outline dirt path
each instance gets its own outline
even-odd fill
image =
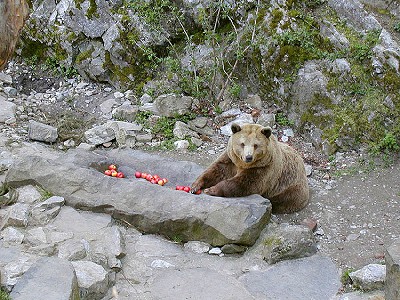
[[[346,176],[337,181],[337,185],[329,190],[313,190],[310,205],[302,211],[296,214],[277,216],[280,222],[298,223],[305,219],[315,219],[318,223],[316,234],[319,242],[320,252],[331,257],[343,268],[358,268],[370,263],[384,263],[384,247],[390,245],[392,241],[400,237],[400,163],[398,162],[388,168],[376,170],[370,173],[364,173],[351,176]]]

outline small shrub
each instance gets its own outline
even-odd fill
[[[11,300],[11,298],[8,293],[2,290],[0,290],[0,300]]]
[[[389,132],[384,136],[378,144],[373,147],[373,153],[385,153],[387,154],[391,152],[396,152],[400,150],[400,146],[397,141],[395,135],[394,137],[393,133]]]
[[[293,126],[294,124],[294,122],[288,119],[286,115],[282,113],[277,113],[275,116],[275,120],[278,125],[285,126]]]

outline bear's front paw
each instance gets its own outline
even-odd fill
[[[203,183],[199,180],[197,180],[192,184],[191,189],[191,193],[195,194],[196,193],[200,190],[202,189],[203,185]]]
[[[221,195],[220,194],[219,189],[214,186],[209,188],[208,188],[203,191],[206,194],[213,196],[223,196]]]

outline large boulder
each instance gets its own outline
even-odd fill
[[[271,213],[271,205],[268,200],[257,195],[240,198],[226,198],[212,197],[204,194],[196,195],[181,192],[167,186],[151,185],[146,180],[136,179],[133,175],[136,170],[168,178],[170,187],[177,185],[190,185],[203,169],[194,163],[174,161],[136,151],[127,150],[99,151],[95,153],[82,150],[72,150],[64,154],[60,154],[53,159],[50,154],[43,152],[37,155],[27,156],[11,165],[5,181],[11,186],[18,186],[33,182],[54,194],[64,197],[66,204],[78,208],[100,212],[107,212],[144,232],[161,234],[172,239],[178,238],[183,241],[195,240],[207,242],[214,246],[229,244],[253,245],[261,231],[269,221]],[[110,163],[118,164],[120,170],[126,174],[126,178],[120,179],[106,176],[102,173]]]
[[[25,273],[12,290],[11,298],[16,300],[43,299],[44,294],[46,299],[54,299],[76,300],[80,299],[77,278],[73,267],[71,263],[63,259],[52,257],[45,257],[40,259]]]

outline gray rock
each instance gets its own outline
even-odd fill
[[[183,139],[187,137],[194,137],[198,138],[199,137],[197,133],[190,129],[188,125],[183,122],[179,121],[178,120],[175,124],[173,131],[174,136],[180,139]]]
[[[129,104],[124,104],[114,109],[112,113],[114,119],[132,122],[134,122],[137,114],[139,110],[138,106],[133,105]]]
[[[28,132],[28,138],[32,140],[42,141],[51,143],[56,141],[58,137],[57,128],[54,127],[49,125],[38,122],[31,120],[29,121]]]
[[[385,294],[386,300],[394,300],[400,298],[400,240],[396,240],[386,249],[385,253],[386,271]]]
[[[42,198],[42,196],[36,187],[32,185],[25,185],[27,186],[20,187],[15,190],[18,192],[18,202],[21,203],[32,204],[38,201]]]
[[[14,287],[10,295],[12,299],[21,300],[42,299],[44,295],[47,300],[79,300],[79,293],[76,275],[72,266],[68,261],[53,257],[48,258],[46,257],[38,260],[22,277]]]
[[[113,129],[104,125],[100,125],[88,130],[84,133],[84,135],[88,144],[95,145],[100,145],[104,143],[112,141],[115,137],[115,133]]]
[[[13,244],[21,244],[24,238],[24,234],[22,232],[15,228],[10,226],[6,228],[0,232],[0,240],[1,240],[6,243]]]
[[[48,242],[46,233],[43,227],[35,227],[28,230],[27,233],[24,238],[24,243],[26,243],[32,246],[38,246],[44,244],[45,244]]]
[[[58,257],[71,261],[81,260],[85,258],[87,253],[86,254],[86,249],[82,241],[74,239],[70,239],[62,243],[58,246]]]
[[[245,300],[255,299],[244,287],[240,282],[231,276],[224,275],[216,271],[204,268],[197,268],[193,269],[175,270],[170,269],[166,269],[157,276],[155,278],[149,288],[151,295],[155,295],[159,299],[229,299],[247,299]]]
[[[280,225],[270,224],[267,228],[264,235],[260,237],[262,255],[263,259],[272,264],[283,260],[300,258],[303,257],[310,256],[316,253],[317,249],[312,231],[307,226],[300,225],[278,224]]]
[[[189,142],[186,140],[177,140],[179,141],[175,141],[174,144],[176,150],[187,150],[189,146]]]
[[[153,268],[160,269],[171,268],[175,267],[174,265],[164,260],[158,259],[151,262],[151,267]]]
[[[30,255],[17,251],[13,248],[11,248],[11,251],[19,255],[16,257],[8,257],[12,259],[5,263],[2,267],[1,274],[2,272],[2,286],[5,286],[9,292],[15,285],[19,279],[34,263],[36,259]],[[9,248],[4,248],[0,250],[2,254],[1,256],[2,260],[4,255],[11,256],[10,253],[7,253]]]
[[[17,96],[17,90],[15,88],[11,87],[6,87],[5,86],[4,91],[9,97],[13,97]]]
[[[374,290],[376,289],[380,289],[384,287],[385,276],[386,272],[386,266],[378,264],[370,264],[356,271],[350,273],[349,275],[354,285],[366,291]]]
[[[29,223],[31,225],[43,225],[47,224],[57,216],[60,210],[62,205],[64,205],[64,197],[53,196],[42,202],[38,204],[32,208],[30,212]]]
[[[12,84],[13,81],[11,76],[7,74],[3,73],[5,72],[0,72],[0,82],[7,84]]]
[[[364,11],[363,5],[357,0],[329,0],[328,3],[338,14],[339,16],[344,18],[359,31],[363,31],[380,30],[382,27],[373,15],[369,14],[365,9]]]
[[[220,255],[222,252],[221,248],[217,247],[213,247],[215,248],[211,248],[208,252],[209,254],[214,255]]]
[[[104,296],[108,289],[109,280],[107,271],[101,266],[90,261],[71,261],[72,264],[75,270],[79,288],[80,289],[81,299],[98,299]]]
[[[4,123],[13,118],[15,118],[16,106],[14,103],[4,100],[6,99],[0,95],[0,123]]]
[[[288,261],[281,262],[266,270],[260,271],[251,271],[239,278],[239,279],[256,299],[264,299],[267,294],[269,299],[274,300],[290,299],[293,300],[316,299],[330,299],[337,294],[341,286],[339,274],[335,265],[329,258],[316,255],[311,257]]]
[[[334,297],[329,300],[385,300],[385,296],[383,292],[381,291],[376,291],[372,292],[353,292],[341,294]]]
[[[182,241],[199,240],[218,246],[230,243],[247,245],[251,245],[255,242],[264,226],[270,221],[271,205],[268,200],[257,195],[239,198],[226,198],[212,197],[204,194],[195,195],[170,189],[166,186],[150,185],[146,182],[132,178],[118,179],[103,175],[104,169],[112,162],[117,162],[125,174],[133,174],[135,169],[169,178],[169,185],[189,185],[203,170],[197,164],[169,160],[161,157],[147,155],[139,151],[128,150],[108,151],[104,152],[105,156],[100,152],[92,153],[76,150],[70,150],[53,159],[44,152],[37,156],[28,156],[14,164],[7,174],[6,180],[11,186],[20,185],[27,180],[33,180],[46,189],[65,198],[67,205],[100,211],[105,210],[116,218],[124,220],[144,232],[162,234],[171,238],[175,236],[182,236]],[[54,222],[59,221],[62,210]]]
[[[198,241],[188,241],[188,242],[184,244],[184,248],[196,253],[206,253],[210,250],[211,246],[210,244],[204,242]]]
[[[119,269],[121,265],[119,259],[125,256],[124,246],[124,242],[123,237],[120,230],[117,226],[111,226],[103,229],[99,235],[93,236],[90,242],[90,246],[88,251],[88,255],[91,261],[101,265],[106,268],[113,269]]]
[[[248,95],[248,96],[245,101],[246,101],[247,104],[253,108],[261,109],[262,107],[262,101],[259,95],[255,94],[256,95],[251,94],[253,95]]]
[[[275,124],[275,114],[261,113],[257,120],[257,124],[259,124],[266,127],[266,126],[270,126],[272,128]]]
[[[167,95],[162,95],[158,97],[153,101],[158,111],[161,116],[173,117],[177,115],[181,115],[190,112],[194,100],[192,97],[184,96],[180,96],[176,94],[165,94]]]
[[[26,227],[28,223],[29,209],[29,205],[21,203],[17,203],[10,206],[8,213],[3,221],[0,225],[0,228],[7,226],[24,227]]]
[[[324,20],[324,21],[320,23],[320,34],[325,37],[327,37],[334,46],[338,49],[348,49],[348,48],[350,44],[347,38],[337,30],[333,24],[328,21]]]

